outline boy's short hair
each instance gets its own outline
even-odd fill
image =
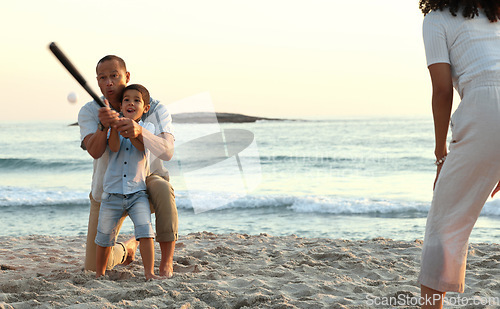
[[[105,56],[99,60],[96,66],[96,74],[99,64],[100,64],[104,62],[114,60],[118,61],[121,67],[122,66],[125,71],[127,71],[125,61],[121,58],[115,55],[107,55]]]
[[[140,92],[145,106],[149,105],[150,101],[150,97],[149,92],[145,87],[139,84],[131,84],[124,88],[123,92],[122,93],[122,99],[123,101],[123,96],[127,90],[136,90]]]

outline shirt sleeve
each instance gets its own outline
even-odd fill
[[[155,100],[155,101],[151,103],[152,109],[148,114],[144,121],[154,124],[155,130],[153,133],[158,136],[162,133],[168,133],[174,136],[171,114],[169,112],[166,106],[162,104]]]
[[[90,134],[94,134],[97,130],[99,121],[98,116],[98,109],[93,109],[90,102],[83,106],[80,110],[78,117],[78,123],[80,130],[80,134],[81,142],[83,142],[84,138]]]
[[[424,18],[423,27],[423,37],[424,43],[427,62],[427,66],[437,63],[446,63],[451,64],[449,54],[446,37],[446,31],[443,18],[438,12],[432,12]]]
[[[154,134],[155,132],[155,125],[153,123],[147,122],[143,122],[141,125],[143,128]]]

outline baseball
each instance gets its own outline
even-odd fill
[[[78,99],[77,94],[74,92],[70,92],[67,97],[67,100],[71,103],[76,103]]]

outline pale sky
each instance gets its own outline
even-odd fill
[[[252,0],[122,1],[29,0],[5,2],[2,7],[0,75],[1,97],[4,119],[17,120],[46,119],[76,119],[78,111],[90,98],[48,50],[48,44],[54,40],[73,62],[95,91],[100,94],[95,77],[95,63],[107,53],[123,57],[131,74],[131,82],[146,85],[153,97],[167,104],[204,92],[209,92],[217,111],[269,117],[314,117],[430,115],[430,81],[425,62],[421,31],[423,17],[418,8],[418,1],[389,0],[385,1],[362,0],[353,2],[332,0]],[[79,95],[78,104],[69,104],[65,97],[73,91]]]

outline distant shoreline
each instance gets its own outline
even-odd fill
[[[273,121],[284,121],[288,119],[258,117],[232,113],[223,113],[215,112],[218,123],[246,123],[255,122],[260,120]],[[197,112],[195,113],[184,113],[172,114],[172,119],[174,123],[214,123],[214,118],[213,113],[209,112]]]
[[[260,120],[271,121],[289,121],[293,119],[271,118],[251,116],[241,114],[233,113],[222,113],[216,112],[216,119],[218,123],[252,123]],[[198,112],[194,113],[182,113],[172,114],[172,123],[214,123],[215,119],[212,112]],[[78,121],[69,125],[70,126],[78,126]]]

